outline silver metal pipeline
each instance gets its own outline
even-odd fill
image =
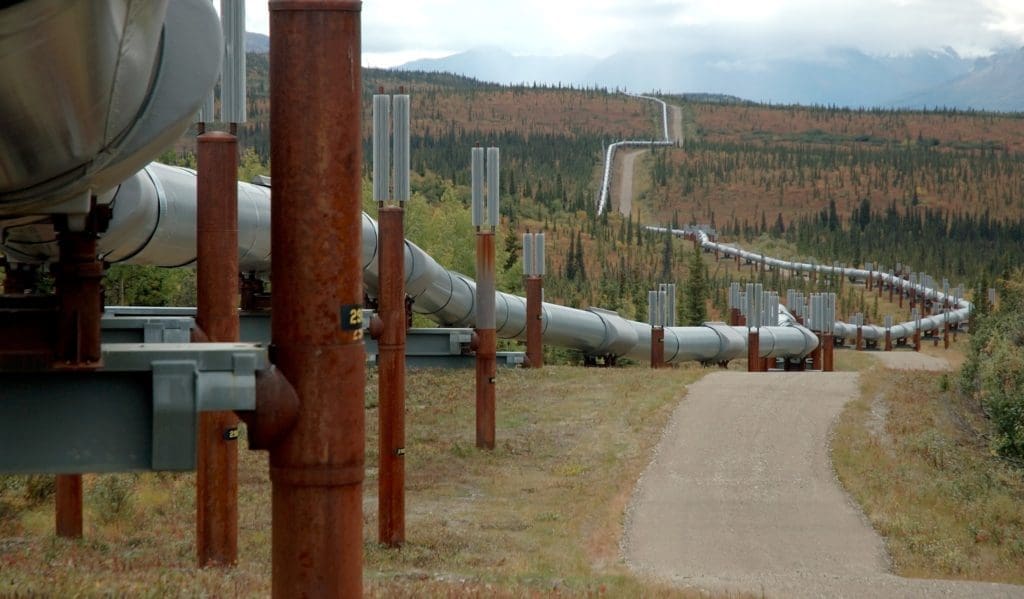
[[[153,163],[117,188],[110,198],[114,216],[107,233],[101,238],[100,247],[106,261],[171,267],[191,263],[195,257],[195,173],[190,170]],[[650,325],[625,319],[614,312],[593,308],[582,310],[544,302],[542,309],[544,343],[576,349],[591,355],[611,355],[650,360]],[[446,326],[468,327],[475,325],[475,283],[471,278],[445,268],[412,242],[405,241],[405,271],[407,292],[414,301],[414,310]],[[668,362],[688,361],[722,362],[746,355],[746,328],[711,323],[694,327],[666,327],[665,332],[665,357]],[[263,271],[270,269],[269,229],[270,188],[241,182],[239,186],[239,252],[241,269]],[[34,261],[52,261],[58,254],[48,223],[35,222],[10,229],[2,250],[12,256]],[[761,327],[761,352],[764,357],[800,357],[813,350],[818,340],[809,331],[788,321],[781,326]],[[496,294],[496,331],[501,338],[526,339],[526,301],[522,297],[500,292]],[[369,293],[375,293],[378,285],[377,254],[378,241],[377,224],[370,216],[363,214],[362,257],[365,284]]]
[[[6,80],[0,93],[0,218],[44,214],[86,214],[93,196],[113,188],[136,172],[184,133],[219,74],[222,43],[219,22],[209,0],[28,0],[0,5],[0,69]]]
[[[897,290],[916,292],[918,296],[943,306],[949,305],[953,308],[942,313],[893,325],[890,330],[892,339],[909,338],[919,329],[924,332],[942,329],[945,325],[968,321],[973,305],[960,294],[952,293],[919,282],[916,275],[906,279],[893,273],[834,265],[832,266],[783,260],[744,250],[735,246],[711,241],[706,232],[699,228],[686,229],[672,229],[672,233],[677,236],[696,235],[702,247],[712,251],[716,250],[725,255],[783,270],[799,273],[815,273],[842,276],[854,281],[863,281],[871,276],[887,285],[894,285]],[[834,324],[834,336],[849,338],[856,336],[857,325],[836,320]],[[885,339],[886,326],[862,325],[863,339],[874,340]],[[648,230],[664,233],[668,230],[664,227],[648,226]]]
[[[662,140],[624,140],[610,144],[606,150],[605,163],[600,195],[597,207],[597,214],[601,215],[608,206],[609,200],[612,168],[615,153],[619,147],[645,147],[672,146],[677,144],[670,138],[668,119],[668,106],[663,100],[649,96],[634,94],[629,94],[635,97],[660,103],[662,112],[662,125],[663,135]]]

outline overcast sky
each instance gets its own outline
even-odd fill
[[[716,51],[763,56],[812,55],[827,47],[853,47],[871,54],[898,54],[920,49],[951,47],[965,56],[986,55],[999,48],[1024,46],[1024,0],[364,0],[362,13],[363,63],[368,66],[392,66],[417,58],[442,56],[481,46],[497,46],[514,54],[547,55],[583,54],[601,57],[623,50],[667,47],[695,52]],[[247,0],[247,30],[268,33],[269,26],[266,0]]]

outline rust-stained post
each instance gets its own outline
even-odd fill
[[[197,137],[197,309],[196,324],[210,342],[237,342],[239,338],[239,285],[237,187],[237,138],[228,132],[206,132]],[[196,545],[198,566],[228,566],[237,562],[238,490],[237,417],[231,412],[204,412],[199,414],[196,473]]]
[[[494,292],[495,287],[494,266],[494,233],[490,231],[478,231],[476,239],[477,298],[476,397],[476,444],[478,448],[493,449],[495,445],[495,435],[496,401],[495,394],[496,372],[496,334],[494,322]],[[490,318],[486,316],[485,312],[490,312]],[[485,301],[489,295],[490,302]]]
[[[760,356],[759,341],[759,330],[751,327],[748,331],[748,372],[759,372],[763,370],[764,362]]]
[[[650,368],[659,369],[664,367],[664,328],[666,321],[666,308],[667,294],[662,290],[650,290],[648,294],[648,319],[651,327],[650,342]]]
[[[483,148],[476,147],[471,150],[472,212],[473,224],[477,227],[476,244],[476,446],[485,449],[493,449],[495,445],[495,428],[496,408],[495,403],[496,359],[495,300],[496,287],[494,255],[495,251],[494,234],[498,219],[498,187],[499,155],[498,148],[488,148],[486,155],[487,183],[488,192],[486,206],[484,202],[484,174],[485,156]]]
[[[364,479],[365,439],[364,413],[365,355],[362,336],[361,201],[362,150],[360,128],[361,94],[360,2],[344,0],[270,0],[271,151],[274,200],[272,204],[273,362],[296,390],[300,406],[295,424],[270,448],[270,474],[272,485],[272,594],[276,597],[358,597],[362,595],[362,484]]]
[[[665,367],[664,356],[664,327],[652,327],[651,336],[651,369],[659,369]]]
[[[391,140],[389,129],[392,97],[379,94],[374,96],[373,125],[373,192],[379,208],[379,282],[378,308],[381,319],[378,346],[379,400],[378,541],[387,546],[396,547],[405,542],[405,495],[404,491],[405,421],[405,403],[406,303],[404,261],[404,204],[409,198],[408,167],[409,129],[409,96],[401,95],[393,97],[394,118],[393,195],[390,191],[391,160],[388,151]],[[386,205],[390,195],[398,205]]]
[[[97,259],[97,233],[106,227],[106,214],[94,209],[83,221],[71,222],[72,217],[60,220],[57,225],[58,232],[59,262],[53,267],[60,310],[56,357],[58,369],[93,369],[101,366],[101,319],[103,310],[101,281],[103,273],[102,263]],[[82,536],[83,523],[82,512],[82,480],[80,474],[57,474],[56,479],[55,515],[57,536],[77,539]]]
[[[526,294],[526,359],[524,367],[531,368],[543,368],[543,276],[546,270],[545,261],[544,233],[525,233],[523,237],[523,255],[524,283]]]
[[[823,346],[822,351],[822,371],[827,372],[832,372],[834,369],[834,343],[833,334],[826,332],[823,336],[822,342]]]
[[[393,548],[405,542],[404,443],[406,321],[405,314],[403,207],[386,206],[379,209],[379,246],[380,274],[379,309],[383,326],[378,342],[379,406],[378,541]]]
[[[543,368],[543,338],[542,334],[543,324],[542,299],[543,295],[543,277],[536,275],[532,275],[525,278],[527,333],[526,347],[527,367],[532,368]]]
[[[82,538],[83,524],[82,501],[82,477],[78,474],[61,474],[56,476],[55,500],[56,504],[56,534],[61,537],[68,538]]]

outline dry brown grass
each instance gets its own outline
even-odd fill
[[[875,367],[862,380],[862,397],[850,404],[837,423],[832,450],[833,463],[843,484],[863,508],[874,526],[884,536],[897,574],[913,577],[966,579],[1024,583],[1024,481],[1019,472],[991,456],[980,434],[983,424],[970,407],[959,404],[957,398],[942,387],[945,374],[893,371]]]
[[[407,545],[397,552],[376,544],[375,387],[372,376],[367,389],[368,448],[364,511],[366,593],[379,597],[446,596],[697,596],[636,578],[621,562],[618,549],[624,506],[674,405],[703,370],[693,366],[657,371],[644,368],[593,369],[549,367],[539,371],[500,371],[498,381],[498,448],[491,453],[474,448],[472,371],[420,371],[410,375],[407,406]],[[242,450],[240,457],[240,563],[232,570],[194,568],[194,476],[188,473],[86,476],[85,539],[72,541],[54,538],[51,501],[31,502],[20,492],[0,492],[0,592],[0,596],[40,593],[57,596],[258,596],[270,593],[270,532],[269,487],[265,454]]]

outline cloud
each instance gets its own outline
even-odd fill
[[[366,0],[362,15],[364,52],[372,56],[422,54],[431,56],[483,46],[497,46],[516,54],[558,55],[579,53],[602,57],[626,49],[641,50],[673,49],[697,53],[724,53],[749,57],[810,56],[823,54],[827,48],[850,47],[872,54],[898,54],[920,49],[951,47],[965,55],[982,55],[1003,47],[1024,45],[1024,3],[1019,0],[770,0],[524,0]],[[252,30],[267,31],[266,0],[248,0],[247,25]]]

